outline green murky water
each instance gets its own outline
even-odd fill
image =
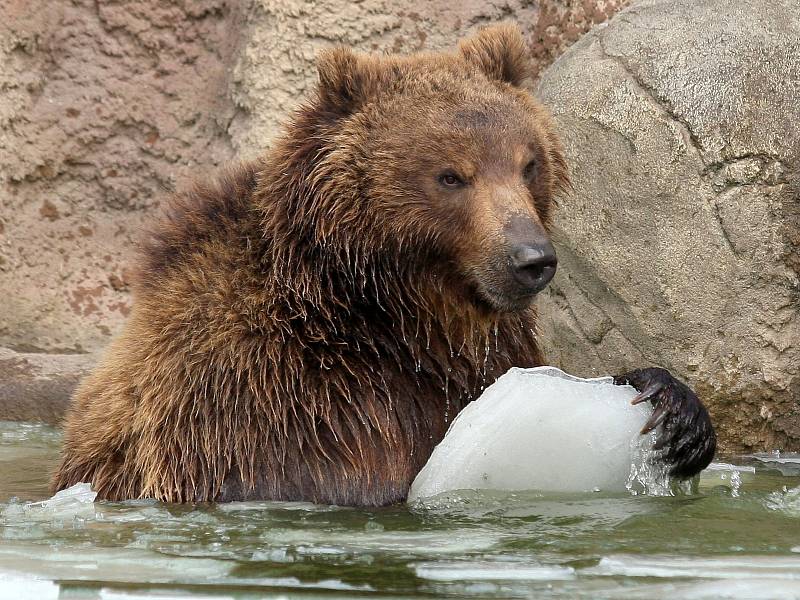
[[[466,494],[422,508],[399,507],[377,510],[356,510],[296,503],[246,503],[197,507],[166,505],[154,502],[30,504],[47,498],[47,474],[54,464],[60,439],[57,431],[36,425],[0,422],[0,598],[131,600],[135,598],[410,598],[800,598],[800,461],[797,457],[731,458],[730,463],[747,466],[737,491],[725,466],[702,477],[698,495],[675,497],[577,495],[556,497],[531,494]]]

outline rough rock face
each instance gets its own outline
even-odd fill
[[[800,448],[800,189],[790,185],[793,160],[800,144],[800,3],[794,0],[745,4],[716,0],[650,0],[638,2],[580,40],[545,73],[538,88],[539,96],[555,113],[573,172],[574,195],[563,202],[557,218],[560,269],[549,294],[541,303],[548,358],[568,371],[583,375],[618,372],[649,363],[665,366],[694,385],[709,405],[718,426],[724,448]]]
[[[62,355],[37,353],[17,353],[0,347],[0,419],[7,420],[42,421],[52,424],[59,423],[67,406],[69,398],[82,376],[89,372],[95,361],[95,356],[91,354]]]
[[[238,39],[234,26],[241,17],[222,0],[206,0],[172,3],[135,1],[97,2],[86,0],[0,0],[0,243],[0,287],[5,297],[0,316],[0,344],[23,350],[84,351],[101,346],[129,310],[126,260],[145,214],[157,207],[162,192],[199,167],[214,166],[233,155],[226,129],[235,109],[227,93],[228,71]]]
[[[344,44],[366,51],[414,52],[450,46],[476,27],[503,20],[512,20],[520,26],[530,40],[537,75],[570,45],[594,25],[605,21],[629,0],[546,0],[534,3],[524,0],[468,0],[457,2],[438,0],[423,2],[416,0],[367,0],[358,3],[334,0],[311,3],[300,0],[273,1],[261,0],[254,3],[249,18],[251,25],[241,56],[235,67],[233,96],[241,110],[229,128],[240,152],[247,154],[259,151],[316,79],[315,56],[320,49],[335,44]]]
[[[317,78],[313,58],[322,47],[343,43],[364,50],[412,51],[447,46],[478,26],[504,19],[516,21],[526,30],[541,68],[592,25],[603,20],[627,0],[548,0],[537,4],[524,0],[469,0],[465,2],[402,0],[324,0],[312,3],[301,0],[185,0],[169,3],[152,0],[118,0],[100,3],[84,0],[0,0],[0,283],[5,299],[0,315],[0,345],[28,351],[83,352],[103,347],[130,309],[127,263],[143,222],[156,209],[165,192],[185,184],[189,177],[207,173],[226,160],[254,155],[266,148],[279,126]]]
[[[534,76],[538,78],[542,71],[593,26],[604,22],[621,9],[629,4],[630,0],[567,0],[559,2],[538,1],[539,12],[531,36],[531,50],[534,61]]]

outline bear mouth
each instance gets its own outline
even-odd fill
[[[485,306],[494,312],[509,313],[520,312],[530,307],[538,293],[500,291],[484,284],[479,286],[477,297]]]

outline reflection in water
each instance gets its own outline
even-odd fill
[[[47,473],[56,460],[59,433],[41,426],[0,423],[0,597],[41,599],[58,598],[212,598],[245,599],[275,593],[288,598],[416,597],[589,598],[715,598],[800,598],[800,471],[791,471],[791,464],[766,461],[756,457],[731,459],[736,466],[720,463],[700,479],[698,493],[666,497],[588,494],[555,496],[534,493],[456,492],[407,507],[365,510],[296,503],[238,503],[223,505],[179,506],[144,500],[120,503],[90,502],[90,491],[80,488],[47,503]]]

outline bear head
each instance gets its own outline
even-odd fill
[[[563,154],[548,113],[524,87],[530,67],[525,41],[517,27],[504,25],[486,28],[461,43],[456,51],[406,56],[363,55],[342,47],[324,52],[318,60],[319,80],[316,96],[299,111],[284,143],[290,164],[282,170],[294,198],[287,208],[299,234],[323,252],[337,257],[338,268],[365,271],[364,264],[381,260],[399,265],[412,286],[424,280],[489,313],[520,311],[530,305],[533,297],[547,285],[556,270],[556,255],[548,234],[555,197],[569,185]]]

